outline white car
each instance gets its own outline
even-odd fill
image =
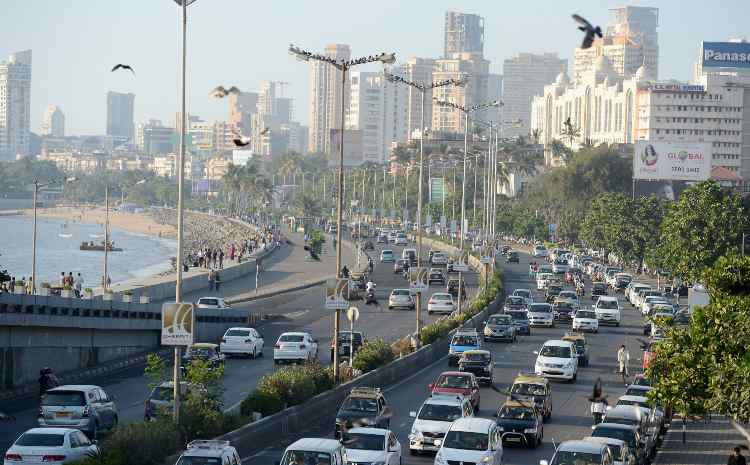
[[[394,244],[400,246],[404,246],[408,245],[407,235],[401,233],[397,235],[395,239]]]
[[[394,432],[386,429],[366,427],[355,427],[347,430],[342,441],[345,445],[346,449],[346,463],[352,465],[361,464],[401,465],[402,448]]]
[[[446,254],[442,252],[435,252],[432,257],[431,260],[431,264],[436,266],[439,265],[447,265],[448,261],[448,258]]]
[[[197,304],[196,303],[197,308],[212,309],[220,309],[231,308],[231,306],[225,302],[224,298],[218,297],[202,297],[198,299]]]
[[[536,245],[533,250],[532,253],[533,257],[538,258],[545,258],[549,256],[549,251],[542,245]]]
[[[572,322],[572,329],[585,332],[588,331],[598,333],[599,322],[594,311],[587,309],[580,309],[575,312]]]
[[[255,358],[263,355],[264,340],[258,331],[253,328],[247,327],[234,327],[228,329],[223,336],[220,345],[220,352],[228,356],[231,354],[246,355]]]
[[[549,282],[553,277],[554,276],[550,273],[539,273],[538,272],[536,281],[537,285],[537,290],[545,290]]]
[[[575,291],[564,290],[559,293],[558,298],[563,299],[571,303],[575,311],[580,308],[580,301]]]
[[[469,399],[460,395],[437,395],[433,394],[423,403],[418,412],[410,411],[410,416],[415,419],[409,435],[409,447],[412,454],[427,451],[438,451],[442,441],[452,422],[458,419],[466,417],[473,417],[474,409]]]
[[[433,293],[428,302],[428,309],[427,307],[428,314],[437,313],[445,313],[450,314],[454,311],[455,307],[452,295],[448,293]]]
[[[600,324],[612,324],[616,326],[620,326],[621,317],[621,313],[617,297],[600,296],[594,307],[595,314]]]
[[[527,305],[533,304],[534,302],[534,296],[532,291],[528,289],[516,289],[512,294],[512,296],[518,296],[523,297],[527,300]]]
[[[391,310],[395,308],[404,308],[412,310],[415,308],[415,301],[409,289],[393,289],[389,297],[388,304],[388,309]]]
[[[501,465],[503,460],[502,431],[498,427],[495,420],[485,418],[472,417],[458,419],[452,423],[445,437],[441,442],[441,446],[435,457],[434,465],[465,464]]]
[[[543,326],[546,327],[554,327],[554,317],[552,307],[552,305],[545,303],[534,303],[528,306],[528,315],[530,326],[535,327]]]
[[[552,268],[553,273],[558,274],[563,274],[569,271],[569,266],[568,261],[561,258],[557,258],[553,263]]]
[[[632,281],[628,288],[626,293],[626,297],[629,303],[634,304],[635,302],[635,296],[642,290],[651,289],[651,286],[641,283],[634,283]]]
[[[88,439],[86,435],[77,429],[67,428],[32,428],[22,434],[5,453],[4,464],[9,465],[42,464],[59,464],[75,462],[86,458],[90,454],[98,453],[98,447]]]
[[[389,249],[385,249],[381,251],[380,256],[380,262],[383,263],[391,263],[395,261],[395,257],[393,251]]]
[[[595,437],[590,436],[582,438],[584,441],[601,444],[608,446],[612,454],[613,462],[612,460],[612,465],[635,465],[635,459],[633,453],[629,450],[627,442],[619,439],[604,437]]]
[[[318,343],[308,332],[287,332],[280,335],[274,347],[274,363],[277,364],[283,362],[292,362],[296,361],[301,363],[316,359],[318,354]]]
[[[640,308],[643,316],[646,316],[652,313],[652,309],[658,304],[671,305],[667,299],[661,296],[647,296],[644,300]]]
[[[534,352],[537,356],[535,364],[535,373],[540,376],[551,378],[573,381],[577,380],[578,360],[575,344],[571,341],[557,340],[547,340],[539,351]]]

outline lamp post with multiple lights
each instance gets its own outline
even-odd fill
[[[344,187],[344,134],[347,73],[352,67],[369,63],[380,62],[386,65],[395,63],[395,53],[381,53],[377,55],[372,55],[351,60],[341,60],[325,55],[315,54],[297,47],[291,44],[288,51],[291,55],[302,61],[308,61],[312,60],[327,63],[341,72],[341,121],[339,155],[339,167],[337,183],[338,189],[337,196],[337,215],[336,274],[337,278],[341,278],[342,232],[342,222]],[[338,340],[340,324],[340,312],[338,308],[335,313],[334,332],[334,381],[339,382],[339,359]]]

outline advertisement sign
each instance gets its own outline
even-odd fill
[[[349,167],[354,166],[358,166],[364,163],[364,159],[362,137],[362,130],[352,130],[348,129],[344,131],[344,165]],[[337,155],[328,158],[329,167],[338,167],[339,163],[339,156],[341,144],[341,131],[338,129],[331,129],[330,135],[331,145],[330,153]]]
[[[345,310],[349,308],[349,303],[347,299],[349,280],[346,278],[341,278],[337,279],[331,279],[326,281],[325,288],[325,308],[328,310]]]
[[[750,68],[750,43],[736,42],[702,42],[702,66],[705,68],[715,68],[719,67],[726,68]]]
[[[681,84],[669,83],[657,83],[653,85],[652,91],[657,92],[683,92],[704,93],[706,88],[702,85]]]
[[[420,292],[428,290],[428,269],[425,267],[416,267],[414,268],[410,268],[409,273],[409,283],[411,291]]]
[[[635,195],[639,197],[647,197],[653,195],[661,199],[677,201],[684,190],[694,185],[696,181],[649,180],[637,180],[635,184]]]
[[[176,346],[187,346],[192,345],[193,341],[194,319],[194,306],[190,303],[165,303],[162,307],[161,342],[162,345]]]
[[[430,214],[428,214],[425,219],[425,224],[428,228],[432,227],[432,221],[433,223],[432,215]]]
[[[443,202],[445,195],[445,185],[444,178],[440,177],[434,177],[430,179],[430,197],[429,202]]]
[[[636,145],[634,155],[633,177],[637,179],[656,180],[677,180],[700,181],[709,179],[711,172],[711,158],[710,143],[660,142],[639,141]]]

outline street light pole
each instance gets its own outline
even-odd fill
[[[103,278],[103,289],[106,294],[108,287],[108,260],[109,238],[109,185],[105,185],[105,215],[104,248]]]

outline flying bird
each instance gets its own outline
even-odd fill
[[[217,98],[221,98],[225,97],[230,94],[239,94],[242,92],[237,87],[233,86],[227,89],[220,85],[211,91],[210,96]]]
[[[111,69],[111,73],[112,72],[116,71],[120,69],[126,70],[130,70],[135,76],[135,73],[133,69],[130,65],[122,64],[117,64]]]
[[[234,144],[239,147],[243,147],[248,145],[250,144],[250,140],[251,139],[239,136],[233,139]]]
[[[595,27],[584,18],[577,14],[573,14],[572,18],[580,24],[582,25],[578,27],[578,29],[585,32],[585,35],[581,45],[581,49],[587,49],[591,47],[597,35],[601,39],[603,36],[600,26]]]
[[[259,135],[263,136],[269,133],[270,129],[268,126],[261,131]]]

